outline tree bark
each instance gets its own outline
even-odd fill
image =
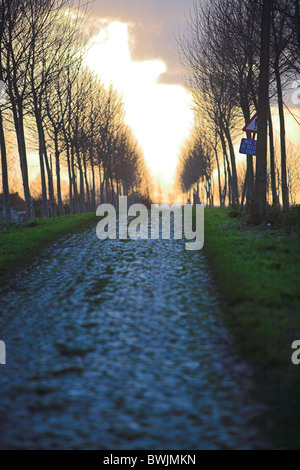
[[[231,137],[230,132],[228,128],[225,128],[225,134],[227,139],[229,150],[231,164],[232,178],[232,203],[235,204],[239,202],[238,188],[237,183],[237,173],[236,168],[235,155]]]
[[[269,100],[269,72],[270,50],[270,26],[271,0],[263,0],[263,12],[261,38],[260,63],[259,89],[258,104],[258,133],[257,144],[256,167],[255,202],[254,206],[255,210],[252,215],[256,222],[259,223],[266,219],[266,191],[267,169],[267,127]]]
[[[87,168],[85,156],[83,154],[83,166],[84,180],[86,189],[87,203],[87,208],[85,208],[89,211],[91,211],[91,201],[89,185],[88,180]]]
[[[45,140],[44,130],[42,128],[42,140],[43,150],[46,168],[48,179],[48,190],[49,192],[50,210],[52,218],[57,216],[56,203],[54,193],[53,178],[53,174],[51,166],[50,166],[46,147]]]
[[[65,215],[65,211],[64,206],[62,199],[61,190],[60,168],[60,158],[58,146],[58,136],[56,131],[54,134],[55,152],[55,156],[56,174],[57,194],[57,198],[60,216]]]
[[[222,147],[224,159],[224,167],[225,179],[227,174],[228,186],[228,194],[229,206],[231,203],[231,196],[232,180],[230,167],[227,152],[226,145],[223,133],[221,132],[220,136],[221,140]],[[227,192],[226,179],[225,182],[225,190],[224,203],[225,205],[226,196]],[[226,161],[226,166],[225,164]],[[226,168],[227,165],[227,170]]]
[[[78,165],[79,169],[80,187],[80,205],[81,213],[82,213],[86,212],[85,195],[84,183],[84,179],[83,172],[80,160],[78,154]]]
[[[91,194],[92,200],[91,202],[92,206],[91,208],[94,212],[96,209],[96,194],[95,179],[95,175],[94,162],[91,154],[90,162],[91,160],[92,178],[92,196]]]
[[[277,194],[276,183],[275,157],[274,143],[273,126],[271,110],[271,107],[269,106],[269,135],[270,157],[270,168],[271,180],[272,200],[273,206],[279,205],[279,199]]]
[[[72,180],[73,186],[74,202],[74,206],[75,214],[79,214],[80,211],[79,208],[78,194],[76,176],[75,166],[74,157],[74,149],[72,145],[71,147],[71,164]]]
[[[215,150],[215,154],[217,166],[218,176],[218,182],[219,196],[220,206],[223,207],[222,193],[221,182],[220,168],[218,156],[216,147]]]
[[[33,202],[31,197],[29,185],[28,170],[27,162],[26,147],[24,129],[23,116],[21,106],[13,103],[12,106],[18,146],[20,165],[22,176],[22,180],[24,193],[26,214],[26,219],[29,220],[34,219],[35,217]]]
[[[49,217],[49,212],[47,195],[47,191],[45,175],[44,158],[44,148],[43,135],[41,117],[38,108],[37,104],[35,102],[35,117],[37,126],[39,142],[39,154],[40,172],[42,192],[42,199],[43,215],[44,219]]]
[[[3,121],[2,112],[0,108],[0,142],[1,156],[2,178],[3,198],[4,214],[6,223],[11,221],[10,201],[9,188],[8,178],[7,161],[6,145],[5,140]]]
[[[280,75],[279,68],[276,67],[275,72],[277,88],[278,101],[278,105],[280,125],[280,136],[281,158],[281,175],[282,197],[283,207],[288,209],[289,205],[289,194],[287,180],[287,162],[285,136],[285,121],[283,103],[283,97],[281,80]]]
[[[72,185],[72,176],[70,158],[70,153],[69,146],[67,143],[67,150],[66,148],[67,156],[67,165],[68,169],[69,187],[69,208],[70,214],[74,214],[73,196]]]

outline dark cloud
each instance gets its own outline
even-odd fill
[[[165,75],[161,77],[161,83],[182,83],[180,66],[178,58],[176,37],[178,37],[179,31],[183,31],[186,25],[186,16],[193,5],[193,0],[95,0],[93,7],[93,13],[103,18],[116,19],[130,23],[132,58],[136,60],[161,59],[167,64],[167,71]]]

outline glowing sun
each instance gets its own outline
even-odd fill
[[[162,84],[158,83],[159,77],[166,72],[166,64],[161,60],[132,61],[130,49],[130,33],[129,25],[123,22],[102,20],[99,34],[93,37],[86,57],[86,62],[101,78],[105,84],[112,83],[123,95],[125,106],[127,123],[131,126],[144,152],[146,162],[154,178],[159,180],[164,188],[170,187],[173,181],[180,147],[184,139],[188,137],[193,119],[193,114],[191,110],[191,98],[183,86]]]

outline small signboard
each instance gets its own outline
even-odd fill
[[[243,131],[248,132],[257,133],[257,112],[244,127],[243,130]]]
[[[244,139],[244,137],[241,141],[240,149],[239,152],[244,154],[251,155],[256,155],[256,149],[257,141],[253,139]]]

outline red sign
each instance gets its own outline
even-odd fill
[[[246,132],[258,133],[257,132],[257,112],[244,127],[242,130]]]

